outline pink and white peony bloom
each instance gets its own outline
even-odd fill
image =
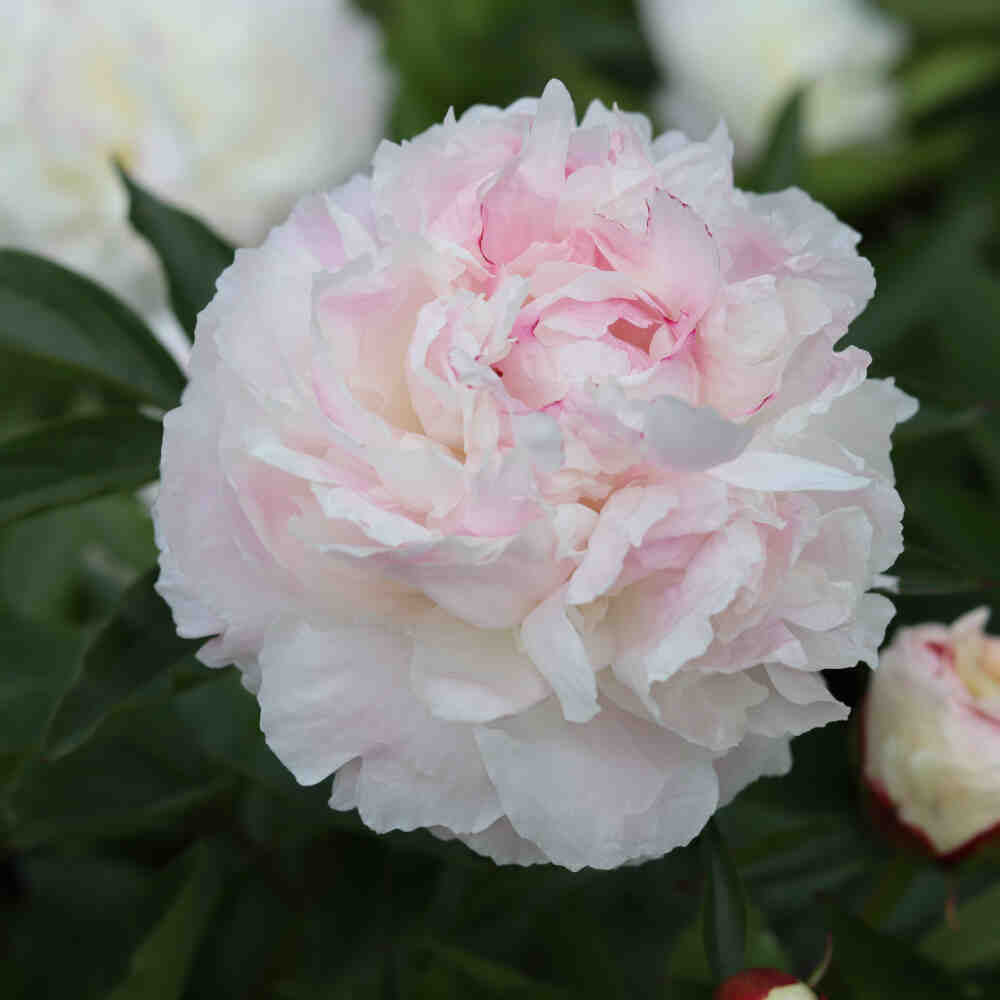
[[[884,653],[866,698],[863,719],[864,777],[883,811],[913,839],[943,860],[957,860],[1000,833],[1000,639],[983,634],[989,611],[980,608],[964,616],[949,627],[934,623],[900,630]]]
[[[897,118],[899,98],[890,73],[902,56],[907,42],[904,26],[865,0],[640,0],[639,7],[649,44],[662,65],[668,86],[659,99],[665,121],[696,136],[706,135],[722,117],[732,130],[738,159],[747,159],[760,152],[784,103],[799,89],[805,89],[804,132],[809,149],[822,152],[848,143],[883,138]]]
[[[0,13],[0,143],[5,182],[0,191],[0,242],[47,255],[108,285],[149,316],[165,311],[165,297],[152,251],[127,227],[127,196],[111,165],[117,156],[144,185],[202,217],[236,243],[256,243],[305,193],[343,180],[367,161],[381,136],[388,108],[389,78],[380,56],[378,30],[345,0],[58,0],[1,0]]]
[[[379,831],[424,827],[502,862],[605,868],[660,855],[692,839],[716,809],[757,777],[787,769],[790,737],[846,715],[817,672],[874,658],[893,607],[868,589],[901,551],[901,505],[892,483],[888,435],[915,405],[889,382],[866,380],[867,354],[833,347],[874,290],[870,265],[854,251],[858,237],[798,189],[759,198],[733,188],[730,144],[722,128],[703,144],[673,132],[652,141],[648,120],[593,103],[578,126],[569,93],[554,80],[540,99],[471,109],[401,145],[382,143],[370,174],[303,203],[256,251],[241,251],[200,319],[183,404],[167,415],[157,523],[163,593],[184,636],[214,636],[199,653],[207,665],[237,664],[259,702],[268,744],[303,784],[336,774],[331,802]]]

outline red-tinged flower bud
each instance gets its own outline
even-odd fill
[[[805,983],[782,971],[775,969],[750,969],[733,976],[720,985],[715,994],[715,1000],[822,1000]]]
[[[894,838],[945,863],[958,861],[1000,838],[1000,639],[983,633],[987,612],[982,608],[965,616],[950,627],[930,624],[900,630],[882,655],[867,696],[861,721],[861,747],[869,810],[874,822]]]

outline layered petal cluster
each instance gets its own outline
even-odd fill
[[[890,74],[907,47],[904,27],[865,0],[641,0],[639,7],[650,46],[660,61],[668,86],[659,98],[665,120],[696,136],[705,135],[722,117],[730,124],[739,158],[753,157],[766,140],[784,103],[800,90],[805,92],[803,127],[809,148],[818,151],[885,136],[897,117],[899,98]]]
[[[5,179],[0,192],[0,242],[48,255],[107,284],[150,315],[164,302],[152,253],[126,226],[126,195],[112,168],[116,156],[143,184],[201,216],[236,243],[255,243],[307,192],[339,182],[364,165],[381,137],[390,88],[374,24],[362,18],[347,0],[130,0],[5,0],[0,5],[0,147]]]
[[[901,508],[889,460],[889,432],[915,405],[889,382],[866,380],[867,354],[833,347],[874,290],[870,265],[855,252],[857,236],[799,190],[759,197],[733,189],[730,144],[723,129],[701,144],[674,132],[652,141],[647,119],[592,104],[578,125],[566,88],[552,81],[540,99],[472,109],[400,145],[382,143],[370,174],[305,202],[255,251],[240,251],[200,320],[183,405],[167,415],[157,524],[162,571],[159,585],[184,636],[214,636],[199,654],[209,666],[235,662],[259,700],[267,742],[302,783],[336,774],[331,805],[354,810],[376,831],[425,827],[501,861],[604,868],[659,855],[693,838],[717,807],[758,776],[787,769],[789,737],[846,715],[817,672],[873,659],[893,608],[868,588],[899,554]]]
[[[882,808],[887,808],[904,831],[939,858],[956,860],[1000,835],[1000,639],[983,633],[989,610],[983,608],[970,612],[950,626],[930,624],[900,630],[882,656],[882,664],[874,676],[865,703],[863,721],[864,776]]]

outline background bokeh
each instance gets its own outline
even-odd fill
[[[696,847],[617,872],[503,868],[421,833],[375,837],[353,816],[327,810],[328,785],[301,789],[263,745],[254,702],[230,671],[208,673],[180,643],[171,668],[124,688],[111,674],[73,703],[84,723],[45,730],[80,674],[82,657],[125,596],[132,602],[101,637],[105,657],[142,664],[145,650],[172,648],[170,620],[141,602],[141,582],[156,563],[151,524],[144,500],[129,490],[17,518],[1,496],[19,472],[12,461],[0,478],[0,997],[165,998],[708,997],[710,977],[698,931],[703,869]],[[743,185],[760,191],[799,184],[863,234],[862,250],[874,262],[880,290],[845,339],[872,352],[872,375],[889,376],[922,401],[921,411],[895,434],[894,461],[907,512],[896,625],[950,619],[979,604],[1000,604],[1000,4],[993,0],[883,0],[881,6],[905,26],[909,44],[892,74],[900,96],[896,124],[873,142],[811,153],[803,141],[802,102],[789,92],[762,153],[739,167]],[[804,975],[819,962],[831,930],[835,958],[823,992],[836,998],[988,996],[1000,994],[1000,862],[985,855],[949,872],[897,850],[874,833],[859,808],[852,725],[829,726],[795,741],[792,775],[758,782],[718,817],[751,898],[751,958]],[[583,111],[593,97],[658,116],[669,67],[657,62],[630,0],[365,0],[358,4],[380,24],[395,88],[388,135],[399,140],[475,103],[507,104],[560,76]],[[9,349],[0,337],[0,447],[49,420],[112,410],[119,400],[58,366]],[[829,675],[835,694],[855,706],[864,690],[866,667]]]

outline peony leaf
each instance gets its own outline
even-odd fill
[[[704,903],[704,941],[709,963],[716,981],[721,981],[745,968],[748,915],[748,907],[745,890],[716,823],[711,819],[701,835],[700,841],[706,881],[706,891]]]
[[[16,792],[10,797],[8,847],[20,851],[69,842],[112,840],[149,831],[185,836],[183,827],[171,832],[169,825],[234,788],[232,776],[220,774],[188,738],[188,732],[170,706],[170,684],[164,683],[157,699],[114,714],[78,751],[54,761],[34,758],[25,769]]]
[[[4,953],[0,963],[0,993],[5,997],[71,997],[89,1000],[102,994],[119,980],[131,952],[163,906],[163,887],[176,892],[176,886],[161,886],[163,875],[131,858],[118,856],[38,852],[18,860],[16,882],[23,891],[7,897],[16,908],[4,922]],[[53,960],[53,941],[59,941],[58,960]]]
[[[294,795],[304,801],[310,797],[296,782],[266,744],[258,722],[260,713],[255,699],[242,685],[239,673],[235,668],[229,668],[214,675],[205,670],[208,680],[178,693],[174,700],[175,709],[190,731],[190,739],[211,758],[229,767],[235,772],[280,793]],[[331,827],[338,815],[327,808],[328,790],[322,789],[323,818]]]
[[[974,406],[961,409],[948,408],[932,403],[922,403],[916,415],[898,427],[893,433],[894,444],[898,446],[919,441],[923,442],[926,438],[974,429],[983,423],[988,412],[987,408],[982,406]]]
[[[79,654],[80,640],[67,630],[34,622],[5,607],[0,606],[0,758],[0,791],[8,793],[29,755],[40,750],[55,706],[69,683]]]
[[[979,460],[983,465],[985,474],[988,479],[994,494],[1000,496],[1000,414],[990,412],[985,419],[972,429],[970,436],[972,446]]]
[[[902,76],[901,85],[905,113],[912,117],[925,115],[982,89],[1000,75],[1000,46],[993,42],[972,39],[926,55],[911,65]]]
[[[966,267],[988,236],[991,225],[978,200],[971,198],[951,206],[942,216],[925,225],[906,227],[888,250],[875,261],[878,278],[878,292],[862,314],[852,323],[848,336],[849,342],[869,350],[877,359],[900,342],[935,313],[942,296],[947,294],[951,302],[950,283],[955,272]],[[963,395],[963,405],[967,405],[967,396]]]
[[[1000,9],[994,0],[953,0],[946,4],[928,3],[924,0],[882,0],[881,6],[909,22],[918,30],[929,34],[936,38],[939,32],[983,29],[1000,26]]]
[[[920,942],[921,954],[954,972],[1000,963],[1000,883],[990,888],[959,906],[951,921],[944,920],[925,935]]]
[[[184,639],[178,636],[169,608],[153,588],[158,570],[149,571],[127,590],[111,619],[98,633],[85,652],[77,680],[59,707],[53,721],[48,742],[50,758],[56,759],[74,750],[94,732],[111,712],[201,644],[201,640]]]
[[[214,296],[217,277],[233,262],[234,248],[197,218],[162,201],[134,181],[119,164],[118,171],[129,194],[129,220],[135,229],[151,243],[163,264],[167,279],[171,304],[174,312],[189,336],[193,337],[197,315]]]
[[[569,996],[565,991],[525,977],[518,971],[486,958],[449,946],[429,940],[416,951],[415,962],[420,970],[415,974],[416,988],[409,995],[422,997],[459,998],[474,996],[488,1000],[492,998],[524,998],[528,1000],[556,1000]]]
[[[670,1000],[712,1000],[714,992],[712,987],[697,983],[690,982],[678,979],[670,979],[668,990],[665,995]]]
[[[833,937],[832,979],[847,986],[842,992],[856,1000],[885,1000],[891,996],[911,1000],[940,1000],[961,995],[956,987],[944,972],[922,958],[900,939],[874,931],[858,918],[835,909],[830,918]],[[828,992],[833,996],[839,995],[832,982]]]
[[[887,199],[941,175],[957,166],[973,149],[974,135],[964,124],[930,130],[927,134],[877,144],[850,146],[809,157],[804,165],[802,186],[810,195],[839,213],[869,210]]]
[[[892,570],[892,574],[899,581],[893,592],[904,596],[962,594],[973,593],[987,589],[992,585],[990,579],[955,564],[916,545],[909,545]]]
[[[1000,338],[996,337],[1000,320],[1000,279],[976,258],[969,257],[965,266],[949,270],[947,293],[951,304],[949,321],[936,327],[942,355],[947,365],[946,376],[954,384],[962,387],[967,399],[984,403],[992,409],[996,404],[998,380],[1000,376]]]
[[[160,423],[132,411],[71,419],[41,427],[0,442],[0,525],[55,506],[75,503],[108,493],[134,489],[156,478],[158,472],[162,430]]]
[[[118,492],[71,506],[56,508],[16,521],[0,529],[0,600],[27,618],[59,626],[90,627],[103,623],[117,605],[124,591],[157,559],[149,510],[134,494]]]
[[[675,940],[668,961],[668,972],[671,978],[680,982],[707,985],[714,981],[704,948],[704,912],[695,921],[682,930]],[[748,922],[747,931],[746,966],[751,967],[768,967],[791,971],[789,960],[777,938],[768,926],[765,916],[757,907],[749,905],[747,915]]]
[[[224,859],[218,846],[200,841],[173,864],[174,876],[179,878],[180,888],[144,940],[133,954],[129,970],[125,978],[109,996],[109,1000],[178,1000],[181,996],[198,946],[222,894]]]
[[[0,349],[49,366],[70,369],[79,377],[132,399],[166,409],[177,404],[185,379],[176,364],[145,323],[130,307],[90,280],[46,259],[16,250],[0,249]]]
[[[747,187],[753,191],[766,192],[782,190],[800,182],[803,165],[802,129],[804,96],[803,91],[797,91],[786,102],[775,120],[767,146],[747,181]]]
[[[979,494],[967,488],[944,481],[927,480],[913,483],[904,493],[908,520],[919,526],[924,535],[934,543],[942,561],[961,566],[971,575],[980,579],[984,588],[996,584],[997,567],[1000,563],[1000,540],[997,536],[995,510],[992,504]]]

